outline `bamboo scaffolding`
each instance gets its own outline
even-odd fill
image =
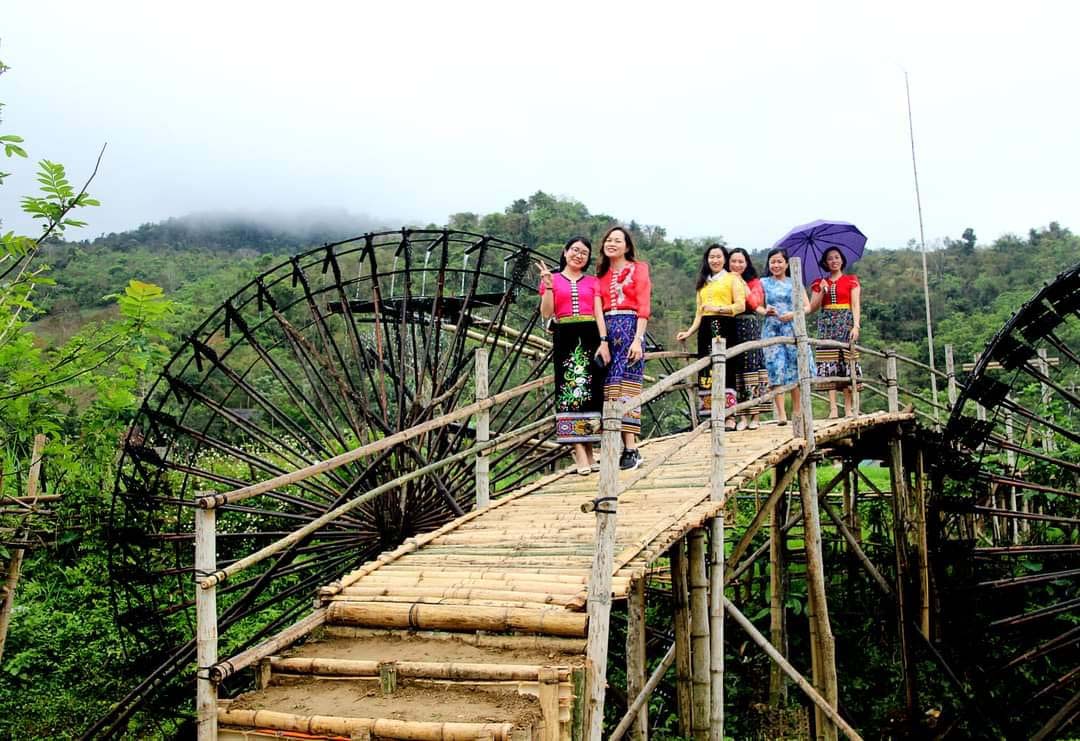
[[[644,579],[637,579],[630,590],[627,608],[628,618],[626,637],[626,661],[627,693],[628,697],[637,697],[646,686],[646,624]],[[637,741],[644,741],[648,736],[648,707],[643,704],[632,722],[631,738]]]

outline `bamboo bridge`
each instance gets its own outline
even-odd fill
[[[861,738],[842,701],[822,542],[843,548],[855,572],[890,605],[910,728],[919,722],[918,662],[930,662],[964,703],[942,719],[945,733],[967,719],[1002,737],[1008,727],[985,703],[983,681],[1005,683],[1031,662],[1072,661],[1080,631],[1046,632],[1076,603],[1038,590],[1076,578],[1058,563],[1075,556],[1078,517],[1049,505],[1076,487],[1068,477],[1027,479],[1031,463],[1075,476],[1080,469],[1055,451],[1055,440],[1077,435],[1047,411],[1062,400],[1080,406],[1058,363],[1080,365],[1054,329],[1080,306],[1080,265],[1026,303],[961,381],[947,347],[945,372],[887,350],[811,339],[802,313],[795,316],[795,336],[714,348],[707,358],[652,348],[646,387],[637,398],[604,404],[600,472],[586,477],[559,467],[564,450],[551,444],[551,377],[540,375],[551,353],[533,309],[508,322],[532,251],[484,236],[425,231],[424,270],[437,254],[430,295],[425,272],[410,262],[418,233],[401,230],[311,252],[268,272],[234,296],[177,352],[125,449],[114,506],[116,598],[121,622],[153,657],[155,669],[87,737],[121,734],[133,711],[172,677],[194,678],[199,739],[610,739],[650,736],[649,700],[672,669],[680,737],[722,740],[726,720],[757,711],[725,700],[724,654],[733,634],[768,658],[770,701],[792,695],[806,710],[771,727],[796,737]],[[727,410],[719,404],[725,364],[741,353],[781,342],[798,346],[799,381]],[[991,674],[942,650],[944,631],[968,633],[971,589],[1015,597],[996,606],[988,629],[1012,632],[1016,654]],[[680,405],[689,415],[682,432],[643,439],[644,466],[618,471],[622,416],[637,407],[657,417]],[[1080,713],[1071,669],[1034,693],[1026,734],[1051,739]],[[802,401],[790,424],[727,432],[724,417],[798,388]],[[813,346],[860,351],[864,377],[814,378],[808,359]],[[785,605],[792,573],[804,583],[809,662],[789,652]],[[745,614],[738,594],[751,577],[769,581],[768,636]],[[823,388],[850,390],[854,412],[843,419],[814,419],[813,398]],[[859,505],[874,500],[887,510],[883,543],[865,543]],[[697,374],[712,365],[714,406],[703,420],[690,403]],[[998,564],[1021,553],[1042,557],[1046,572],[1000,578]],[[672,634],[650,635],[645,614],[669,613]],[[861,464],[877,461],[889,471],[887,488],[867,478]],[[176,553],[173,567],[153,570],[163,541]],[[945,478],[970,479],[973,495],[956,497]],[[818,463],[835,461],[837,473],[819,488]],[[1025,405],[1028,380],[1042,388],[1041,406]],[[380,246],[392,247],[393,270],[377,269]],[[457,296],[450,266],[455,254],[463,260]],[[933,398],[903,382],[905,376],[933,386]],[[987,562],[996,579],[977,576]]]

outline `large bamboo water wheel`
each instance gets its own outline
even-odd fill
[[[297,469],[428,420],[474,400],[474,349],[486,346],[489,356],[489,394],[550,374],[550,345],[537,310],[534,250],[496,238],[458,231],[404,229],[365,235],[304,253],[275,266],[241,288],[186,338],[154,384],[125,442],[113,495],[110,565],[115,611],[130,654],[147,668],[146,680],[90,733],[116,731],[134,709],[151,699],[162,714],[189,707],[190,682],[172,681],[177,676],[189,677],[194,656],[193,505],[198,493],[228,491]],[[324,527],[247,578],[223,585],[218,594],[223,657],[265,639],[309,609],[316,589],[374,556],[471,508],[475,493],[471,460],[466,460],[408,484]],[[474,432],[468,420],[282,490],[218,510],[218,563],[222,566],[301,527],[350,498],[470,445]],[[542,436],[491,457],[491,483],[497,493],[548,467],[564,452]],[[546,387],[499,408],[491,420],[491,436],[550,414],[552,387]]]
[[[1052,738],[1080,715],[1080,469],[1080,263],[1059,275],[1019,308],[989,344],[965,379],[946,429],[953,455],[942,460],[937,473],[948,482],[935,504],[940,513],[939,552],[935,565],[942,618],[940,644],[959,658],[978,699],[971,710],[990,714],[1010,737]]]

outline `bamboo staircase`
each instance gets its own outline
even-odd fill
[[[430,533],[412,539],[320,590],[320,606],[299,636],[318,626],[306,642],[285,654],[262,658],[257,667],[257,689],[231,700],[219,700],[219,739],[295,738],[464,739],[575,739],[585,737],[586,589],[595,548],[597,475],[582,477],[566,469],[517,490]],[[709,499],[710,436],[688,433],[644,443],[645,465],[636,471],[622,472],[612,587],[614,600],[626,599],[635,584],[646,577],[648,566],[689,533],[720,513],[722,505]],[[798,452],[805,443],[787,428],[773,425],[727,435],[726,474],[729,493]],[[817,421],[814,432],[819,441],[853,435],[863,428],[894,422],[893,415],[881,413],[849,419]]]

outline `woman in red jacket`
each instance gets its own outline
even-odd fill
[[[616,225],[606,232],[601,242],[601,254],[597,271],[607,336],[600,339],[606,340],[611,356],[604,388],[605,400],[622,400],[639,395],[642,388],[644,365],[644,339],[650,312],[651,287],[648,264],[637,259],[632,238],[628,230]],[[637,468],[643,462],[637,446],[641,425],[641,411],[639,407],[624,417],[622,431],[624,448],[620,458],[620,468],[624,470]]]

